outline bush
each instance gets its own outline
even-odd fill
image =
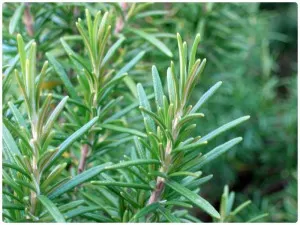
[[[5,222],[196,222],[211,220],[215,222],[250,221],[295,221],[297,202],[295,175],[296,165],[296,69],[290,64],[289,74],[285,73],[283,78],[280,66],[283,48],[287,57],[292,57],[293,47],[284,48],[293,41],[293,22],[285,36],[281,27],[270,23],[270,17],[280,21],[280,16],[258,4],[168,3],[161,4],[137,3],[59,3],[35,4],[5,3],[3,16],[3,97],[3,217]],[[281,11],[293,11],[289,5],[279,4]],[[235,127],[250,118],[245,113],[251,115],[251,119],[241,126]],[[223,160],[213,160],[222,154]],[[229,187],[238,193],[229,192]],[[177,30],[187,41],[183,41]]]

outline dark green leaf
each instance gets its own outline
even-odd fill
[[[177,192],[189,200],[194,204],[199,207],[205,211],[210,215],[216,218],[220,218],[220,216],[219,214],[214,208],[211,204],[201,197],[200,196],[174,181],[167,180],[166,183],[166,185],[173,189],[173,190]]]
[[[72,98],[76,99],[80,99],[79,98],[77,94],[75,89],[69,79],[63,67],[62,66],[55,58],[51,53],[47,52],[46,55],[49,61],[52,65],[55,71],[59,76],[67,89]]]
[[[64,217],[60,212],[58,208],[54,205],[54,203],[45,196],[41,195],[39,195],[38,198],[45,207],[49,212],[52,216],[56,222],[64,223],[65,221]]]

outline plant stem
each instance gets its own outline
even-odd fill
[[[25,5],[26,6],[25,9],[24,18],[24,22],[27,32],[29,36],[33,36],[34,35],[33,24],[33,20],[32,16],[30,12],[30,6],[28,2],[26,2]]]
[[[152,192],[148,201],[148,205],[153,204],[151,203],[157,202],[160,198],[164,188],[165,184],[165,178],[159,177],[158,176],[156,181],[156,185],[155,189]],[[161,163],[163,164],[161,168],[160,167],[160,172],[167,173],[170,165],[172,161],[171,153],[172,151],[172,141],[169,139],[168,138],[165,150],[165,157],[163,162]],[[172,122],[172,136],[175,143],[178,136],[179,131],[177,126],[182,114],[182,106],[175,115],[175,117]]]
[[[85,166],[87,157],[88,155],[89,148],[88,144],[84,144],[81,149],[81,156],[78,169],[78,174],[84,171]]]

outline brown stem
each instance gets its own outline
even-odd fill
[[[81,156],[78,169],[78,173],[80,173],[84,171],[85,166],[88,154],[89,148],[88,144],[84,144],[81,149]]]
[[[117,34],[121,32],[124,26],[124,22],[122,16],[118,17],[117,20],[115,29],[114,33],[115,31],[115,34]],[[127,3],[125,2],[121,2],[120,5],[125,15],[127,8]]]
[[[34,35],[33,24],[33,18],[30,12],[30,7],[29,3],[25,3],[25,8],[23,20],[28,34],[29,36],[33,36]]]
[[[161,177],[157,177],[156,183],[156,187],[152,192],[148,201],[148,205],[149,205],[155,202],[159,201],[165,185],[165,179]],[[172,161],[171,155],[172,149],[172,141],[170,140],[168,140],[166,145],[165,152],[165,158],[162,167],[160,168],[160,172],[167,173],[168,171],[168,169]],[[173,119],[172,126],[172,136],[175,142],[178,136],[178,131],[177,126],[182,114],[182,109],[181,109],[175,114],[175,118]]]
[[[164,188],[164,178],[159,177],[157,178],[156,187],[154,191],[153,190],[150,197],[148,201],[148,205],[149,205],[153,203],[158,201],[162,192]]]

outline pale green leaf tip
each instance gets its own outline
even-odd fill
[[[239,142],[240,142],[244,139],[242,137],[238,137],[237,140]]]
[[[215,212],[213,216],[218,219],[222,218],[221,217],[219,213],[217,212]]]
[[[246,121],[247,120],[251,118],[251,117],[252,116],[248,115],[244,117]]]

